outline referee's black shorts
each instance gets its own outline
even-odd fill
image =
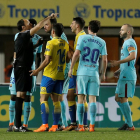
[[[19,66],[15,66],[14,69],[15,81],[16,89],[16,93],[18,91],[23,92],[27,92],[27,91],[31,92],[32,82],[32,75],[31,77],[29,72],[31,69],[31,67]]]

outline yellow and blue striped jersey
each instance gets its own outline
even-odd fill
[[[86,34],[84,30],[83,30],[77,34],[75,38],[74,47],[74,52],[76,49],[77,43],[79,36],[84,35]],[[75,76],[77,75],[77,71],[79,62],[79,59],[75,64],[73,70],[72,75],[76,75]]]
[[[66,57],[68,50],[69,52],[69,47],[68,43],[64,40],[58,37],[54,37],[52,40],[48,41],[46,46],[45,55],[47,55],[51,56],[51,60],[49,64],[45,67],[43,75],[51,78],[55,80],[64,80],[64,72],[66,65]]]

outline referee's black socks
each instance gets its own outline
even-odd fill
[[[21,120],[22,110],[22,106],[24,99],[20,98],[21,97],[16,97],[15,111],[16,127],[19,128],[21,125],[22,127]]]

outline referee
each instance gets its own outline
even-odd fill
[[[31,77],[29,72],[31,69],[31,68],[33,61],[33,48],[34,50],[33,44],[31,39],[33,35],[45,25],[48,19],[54,18],[58,17],[57,16],[56,12],[54,15],[54,13],[52,14],[38,23],[35,27],[30,30],[30,24],[29,20],[25,19],[22,19],[18,21],[17,26],[18,30],[20,31],[15,41],[15,46],[16,60],[14,66],[14,70],[16,89],[17,94],[15,108],[16,113],[15,117],[16,121],[16,126],[14,127],[14,131],[17,132],[25,132],[24,128],[23,128],[21,123],[22,107],[23,102],[27,91],[31,92],[32,81],[32,77]]]

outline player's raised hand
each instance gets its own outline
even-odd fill
[[[56,18],[58,14],[59,13],[53,13],[50,15],[52,19]]]
[[[30,70],[29,72],[31,73],[30,76],[37,76],[38,75],[38,71],[36,70]]]
[[[70,69],[68,73],[68,75],[71,79],[72,77],[72,70]]]
[[[120,64],[119,61],[113,60],[110,61],[110,66],[113,67],[115,67],[119,65]]]

